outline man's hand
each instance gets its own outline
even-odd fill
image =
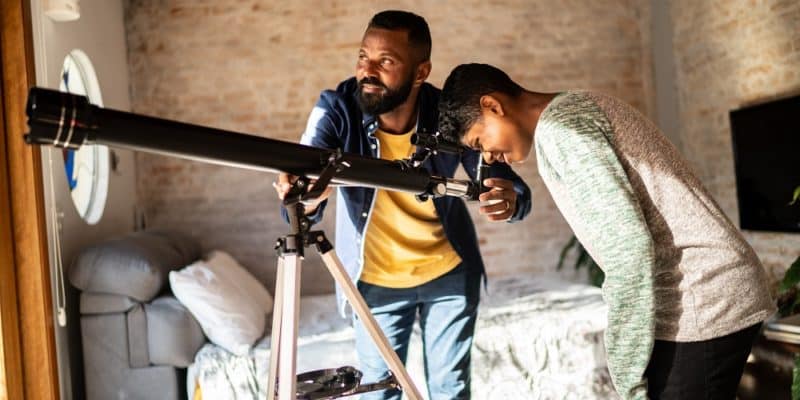
[[[292,185],[299,177],[281,172],[278,177],[277,181],[273,182],[273,186],[282,201],[291,188]],[[302,201],[305,207],[304,211],[306,215],[314,213],[321,202],[327,199],[330,195],[332,191],[332,187],[329,185],[318,198],[311,201]],[[315,180],[312,180],[309,190],[313,189],[313,187]]]
[[[480,207],[480,213],[486,215],[490,221],[505,221],[511,218],[516,209],[517,194],[513,187],[512,181],[500,178],[488,178],[483,181],[485,186],[492,189],[479,195],[479,201],[489,203]]]

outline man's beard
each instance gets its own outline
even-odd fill
[[[379,115],[391,111],[406,101],[410,94],[413,84],[413,78],[409,77],[398,89],[390,89],[376,78],[367,77],[358,82],[357,102],[363,113],[374,115]],[[378,93],[365,93],[363,90],[363,84],[370,84],[382,87],[386,92],[382,94]]]

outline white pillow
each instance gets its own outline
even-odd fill
[[[244,294],[226,278],[208,265],[205,261],[198,261],[180,270],[170,272],[169,277],[171,288],[176,298],[183,303],[198,321],[207,337],[214,343],[237,355],[246,355],[256,340],[262,337],[265,326],[266,316],[260,305]]]
[[[216,250],[206,256],[206,264],[225,279],[226,279],[248,298],[257,303],[266,315],[272,314],[273,306],[273,298],[263,285],[246,269],[242,266],[230,255],[224,251]]]

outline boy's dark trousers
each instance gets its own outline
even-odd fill
[[[761,327],[761,323],[752,326],[725,336],[700,342],[673,342],[656,340],[654,346],[650,361],[645,373],[648,384],[648,398],[655,400],[664,400],[679,399],[684,400],[707,399],[734,400],[745,364],[755,339]]]

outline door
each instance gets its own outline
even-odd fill
[[[21,0],[3,0],[0,4],[0,332],[0,399],[59,399],[59,393],[47,248],[40,153],[38,148],[26,145],[22,139],[26,129],[24,110],[28,89],[34,80],[34,75],[29,2]]]

